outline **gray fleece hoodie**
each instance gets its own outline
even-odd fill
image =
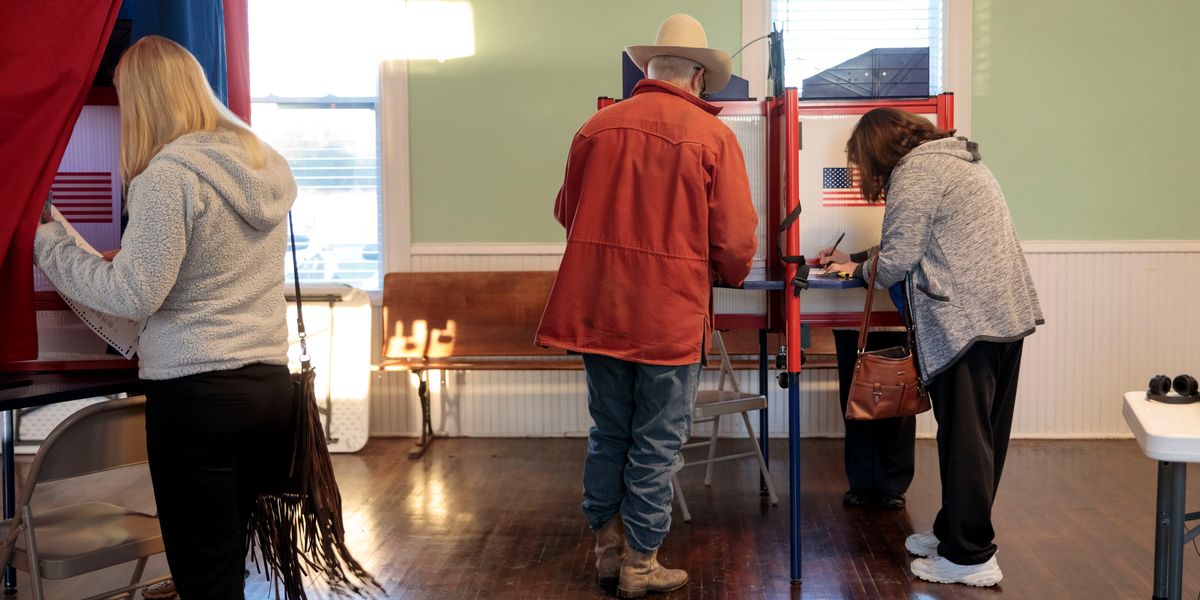
[[[1044,321],[1031,276],[999,184],[981,160],[977,145],[964,138],[949,138],[923,143],[903,158],[890,176],[878,262],[877,287],[885,288],[906,280],[922,379],[927,383],[951,365],[976,341],[1012,342],[1031,334]]]
[[[140,376],[144,379],[169,379],[209,371],[233,369],[252,363],[286,364],[288,347],[283,267],[286,235],[286,216],[296,196],[296,185],[286,160],[268,147],[265,168],[254,169],[235,135],[225,131],[185,134],[164,147],[130,184],[127,199],[129,217],[120,252],[110,264],[79,248],[59,223],[40,225],[35,240],[36,263],[64,295],[102,312],[145,322],[139,343]]]

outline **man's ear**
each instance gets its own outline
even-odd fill
[[[697,96],[701,96],[705,94],[705,79],[706,69],[702,67],[694,71],[691,82]]]

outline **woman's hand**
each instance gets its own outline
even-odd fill
[[[108,262],[112,262],[116,255],[119,253],[120,249],[114,249],[101,253],[101,258]]]
[[[818,262],[822,265],[828,268],[831,263],[851,263],[849,254],[844,251],[829,247],[821,250],[818,254]]]
[[[855,272],[859,264],[848,260],[844,262],[831,262],[826,265],[826,272],[833,273],[844,273],[851,275]]]
[[[43,224],[49,223],[54,221],[53,214],[51,210],[51,205],[48,200],[44,205],[43,210],[41,214],[40,223]]]

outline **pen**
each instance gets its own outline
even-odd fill
[[[846,232],[842,232],[838,239],[835,242],[830,251],[829,258],[830,256],[830,263],[826,263],[826,267],[827,265],[833,262],[832,256],[836,251],[838,246],[844,237]]]

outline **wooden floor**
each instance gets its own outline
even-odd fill
[[[682,480],[695,519],[690,525],[677,518],[659,556],[669,566],[687,568],[693,578],[688,588],[660,598],[1008,598],[1023,599],[1101,599],[1148,598],[1151,592],[1155,463],[1143,457],[1133,441],[1014,441],[996,508],[998,558],[1006,578],[993,590],[914,582],[902,543],[907,534],[930,527],[939,496],[935,445],[927,441],[918,442],[918,471],[906,511],[894,512],[842,508],[841,440],[803,441],[803,586],[789,582],[786,494],[786,441],[772,443],[772,461],[782,498],[779,507],[768,506],[756,495],[757,477],[751,460],[718,465],[714,488],[703,487],[703,468],[684,469]],[[614,597],[593,584],[591,537],[579,512],[583,439],[466,439],[437,441],[423,461],[406,459],[411,440],[375,439],[360,454],[335,456],[352,546],[385,586],[389,599],[573,599]],[[100,479],[87,485],[68,484],[44,495],[44,502],[76,501],[82,494],[114,494],[143,505],[150,503],[144,472]],[[48,598],[75,598],[128,575],[128,569],[50,585]],[[1185,598],[1200,590],[1200,558],[1190,552],[1185,561]],[[265,600],[273,596],[260,577],[251,577],[246,597]],[[1190,498],[1200,499],[1200,485],[1189,485]],[[24,575],[20,597],[30,597]],[[165,572],[160,560],[150,572]]]

